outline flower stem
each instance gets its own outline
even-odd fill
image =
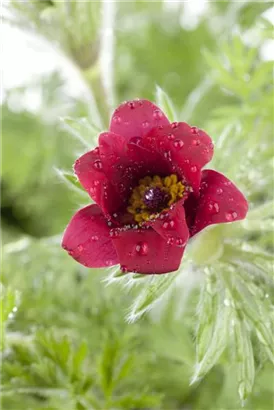
[[[107,102],[108,101],[105,88],[104,87],[101,76],[99,63],[98,63],[87,70],[83,71],[83,75],[91,90],[99,112],[101,119],[103,127],[107,129],[110,116],[110,108]]]

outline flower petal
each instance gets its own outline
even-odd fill
[[[90,205],[78,211],[71,220],[65,231],[62,242],[62,246],[77,261],[87,267],[97,268],[114,265],[119,263],[116,251],[110,238],[109,233],[110,229],[105,218],[100,209],[97,205]]]
[[[110,214],[116,211],[121,205],[121,201],[114,188],[111,184],[106,175],[103,169],[102,161],[101,161],[99,153],[99,148],[96,148],[77,159],[74,165],[74,171],[83,187],[84,187],[91,197],[100,207],[105,214]]]
[[[148,149],[159,153],[173,165],[173,172],[177,173],[181,178],[186,180],[186,183],[190,185],[197,194],[201,178],[201,170],[204,165],[210,161],[213,155],[213,144],[211,138],[203,131],[195,127],[191,127],[187,124],[182,122],[174,123],[164,127],[153,128],[150,133],[143,138],[142,145]]]
[[[184,200],[180,200],[170,208],[169,212],[162,212],[156,220],[149,222],[149,225],[160,235],[171,244],[176,246],[185,247],[187,243],[189,236],[189,230],[186,222],[185,215],[185,211],[183,206]]]
[[[121,267],[124,271],[141,273],[146,274],[161,274],[171,272],[177,270],[180,264],[184,251],[184,247],[173,246],[167,243],[167,240],[161,236],[151,228],[144,228],[142,229],[132,229],[124,231],[120,231],[117,236],[113,237],[113,242],[120,260]]]
[[[192,236],[209,225],[214,224],[233,222],[239,220],[244,219],[248,210],[248,204],[246,199],[244,196],[232,182],[223,175],[213,170],[204,170],[202,173],[202,179],[200,191],[200,197],[197,204],[196,214],[194,224],[191,229],[191,236]]]
[[[153,127],[168,125],[169,121],[162,111],[154,104],[147,100],[133,100],[122,104],[115,110],[110,123],[110,131],[120,135],[126,140],[128,140],[133,137],[142,137],[148,133]]]
[[[154,155],[137,143],[140,139],[132,138],[126,144],[124,138],[112,132],[103,132],[99,137],[100,158],[102,162],[104,171],[112,185],[114,186],[120,197],[122,199],[126,202],[133,187],[138,184],[139,179],[147,175],[166,175],[171,172],[171,168],[168,162],[157,153]]]

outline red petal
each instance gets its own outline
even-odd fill
[[[149,134],[143,138],[142,143],[146,148],[159,153],[171,163],[173,167],[173,172],[177,173],[182,178],[198,193],[201,177],[201,170],[204,165],[210,161],[213,155],[213,144],[211,139],[205,132],[194,127],[190,127],[188,124],[180,122],[181,123],[174,123],[164,127],[151,130]]]
[[[123,137],[112,132],[106,132],[99,135],[100,156],[103,166],[104,171],[121,198],[125,201],[129,198],[130,190],[134,184],[135,176],[137,168],[136,163],[132,162],[130,157],[127,152],[127,146]]]
[[[104,172],[101,160],[99,154],[99,150],[98,148],[85,154],[75,161],[74,170],[80,182],[92,198],[100,207],[105,213],[110,214],[116,211],[121,206],[121,202],[113,186],[112,186]]]
[[[173,246],[167,243],[167,240],[163,238],[151,228],[144,229],[132,229],[119,232],[116,237],[113,238],[113,242],[120,260],[121,267],[124,271],[135,272],[146,274],[161,274],[171,272],[177,270],[180,264],[184,251],[184,247]]]
[[[161,214],[155,221],[149,222],[149,225],[160,235],[171,244],[182,247],[185,247],[189,237],[189,232],[185,217],[185,211],[183,206],[184,200],[180,200],[170,208],[169,212],[162,212]]]
[[[128,140],[133,137],[142,137],[148,133],[153,127],[168,125],[169,121],[161,110],[155,105],[149,101],[145,100],[133,100],[122,104],[116,109],[112,117],[109,130],[124,137],[124,139]]]
[[[140,178],[149,175],[156,175],[154,174],[166,175],[171,172],[171,168],[166,160],[162,156],[157,153],[154,155],[139,144],[141,138],[131,138],[128,144],[125,142],[124,137],[111,132],[106,132],[99,135],[100,158],[102,162],[104,171],[121,198],[127,200],[133,187],[137,185]]]
[[[244,219],[248,210],[248,204],[246,199],[244,196],[232,182],[223,175],[213,170],[204,170],[202,173],[202,179],[200,191],[200,198],[198,202],[194,225],[191,230],[191,234],[192,236],[209,225],[214,224],[233,222],[239,220]]]
[[[95,268],[115,265],[119,263],[116,251],[109,236],[110,229],[105,218],[100,209],[97,205],[90,205],[80,210],[74,215],[66,229],[62,242],[62,247],[76,260],[85,266]]]

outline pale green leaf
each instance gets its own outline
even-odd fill
[[[168,118],[170,122],[174,122],[178,120],[177,117],[176,111],[174,105],[172,101],[165,91],[160,87],[156,85],[156,103],[159,108],[161,108]]]
[[[135,301],[131,308],[127,318],[129,322],[133,322],[136,320],[146,312],[151,309],[153,305],[161,299],[170,288],[176,279],[177,275],[175,271],[166,275],[150,275],[147,279],[146,283],[144,283],[144,287]]]

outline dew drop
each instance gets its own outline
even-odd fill
[[[148,244],[145,242],[139,242],[135,247],[136,253],[137,253],[141,256],[143,256],[147,255],[148,251]]]
[[[200,144],[200,140],[199,139],[195,139],[192,141],[192,145],[199,146]]]
[[[223,193],[223,189],[222,188],[218,188],[216,191],[218,195],[221,195]]]
[[[237,212],[227,212],[225,215],[226,220],[230,222],[235,220],[236,219],[238,215],[237,216]]]
[[[167,221],[163,223],[163,228],[166,229],[173,229],[175,225],[175,222],[172,220],[168,221]]]
[[[83,245],[78,245],[77,250],[81,253],[82,252],[84,248],[83,249]]]
[[[121,265],[120,268],[121,272],[123,273],[127,273],[128,271],[127,267],[125,265]]]
[[[194,134],[198,134],[199,130],[197,127],[193,126],[192,128],[191,126],[191,133]]]
[[[93,151],[93,153],[98,155],[99,153],[99,147],[96,147]]]
[[[98,236],[95,235],[91,237],[91,240],[95,242],[98,241],[99,237],[98,239]]]
[[[93,182],[94,186],[98,186],[100,183],[100,181],[98,180],[96,180]]]
[[[120,232],[121,231],[117,228],[114,228],[110,230],[109,236],[112,238],[117,238],[119,236]]]
[[[168,134],[167,138],[170,140],[174,140],[175,138],[174,134]]]
[[[106,266],[113,266],[113,261],[112,260],[108,260],[105,262]]]
[[[117,115],[116,114],[113,118],[113,121],[117,124],[121,123],[121,117]]]
[[[171,152],[169,151],[165,151],[164,153],[164,157],[169,160],[171,160]]]
[[[215,144],[211,143],[210,142],[209,147],[212,151],[214,149],[214,145]]]
[[[182,238],[177,238],[176,241],[176,245],[180,247],[184,246],[185,244],[185,243]]]
[[[192,173],[193,171],[193,173],[197,172],[197,167],[196,166],[192,166],[190,169]]]
[[[219,211],[219,204],[216,202],[209,202],[208,205],[208,210],[212,213],[218,213]]]
[[[144,128],[147,128],[149,126],[149,122],[148,121],[144,121],[142,124],[143,129]]]
[[[153,116],[155,119],[161,119],[163,116],[162,112],[160,110],[156,109],[155,111],[154,109]]]
[[[128,106],[130,109],[134,109],[135,107],[135,103],[133,102],[128,102]]]
[[[171,124],[171,128],[174,129],[178,128],[179,124],[178,122],[174,122]]]
[[[102,169],[103,165],[102,167],[102,163],[101,160],[97,160],[95,161],[94,161],[93,165],[95,169]]]
[[[173,144],[176,149],[180,149],[184,146],[184,142],[181,140],[175,140],[173,143]]]
[[[175,241],[174,237],[170,236],[167,240],[167,244],[169,245],[173,245]]]

